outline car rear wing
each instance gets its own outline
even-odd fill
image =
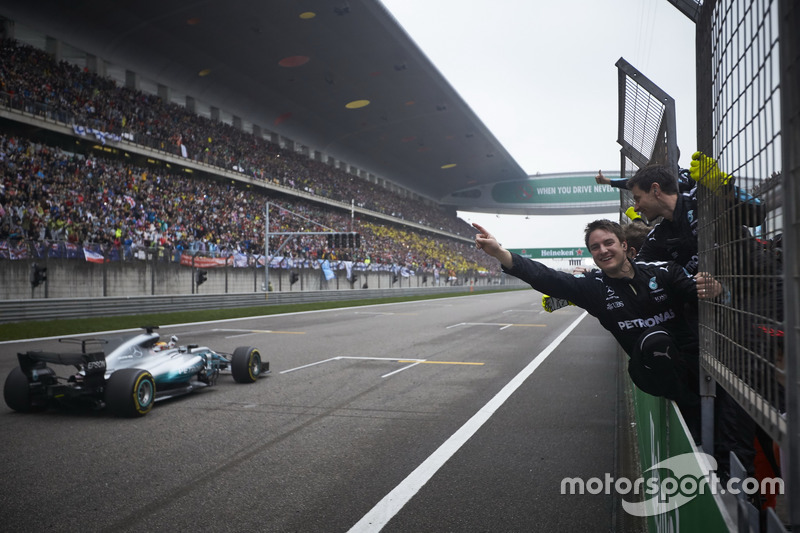
[[[46,363],[76,366],[79,371],[84,371],[87,377],[97,375],[102,376],[105,374],[106,366],[105,354],[101,351],[97,351],[82,353],[66,353],[35,351],[17,353],[20,367],[29,378],[32,378],[33,371],[44,367]]]

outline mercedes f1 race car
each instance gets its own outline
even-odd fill
[[[21,412],[41,411],[52,405],[88,405],[96,409],[105,408],[117,416],[138,417],[146,415],[156,401],[188,393],[199,388],[213,386],[221,373],[230,373],[237,383],[252,383],[269,372],[269,362],[262,362],[260,351],[253,347],[239,347],[231,354],[216,352],[209,348],[191,344],[178,346],[177,337],[172,336],[168,343],[161,340],[159,334],[154,332],[157,326],[144,327],[145,332],[126,337],[102,339],[60,339],[59,342],[80,344],[81,352],[67,353],[32,351],[18,353],[19,366],[12,370],[5,381],[4,398],[9,408]],[[73,365],[78,371],[68,377],[58,376],[48,364]]]

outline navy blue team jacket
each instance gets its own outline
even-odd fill
[[[609,330],[629,356],[642,333],[652,326],[660,325],[672,333],[678,346],[685,355],[697,356],[698,340],[696,322],[691,326],[684,313],[685,304],[697,305],[696,282],[682,267],[672,262],[632,263],[635,274],[632,279],[611,278],[600,272],[581,277],[551,269],[537,262],[512,253],[513,265],[510,269],[503,267],[503,271],[524,281],[536,290],[554,297],[567,299],[596,317],[605,328]]]

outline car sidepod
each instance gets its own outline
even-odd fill
[[[188,383],[206,368],[207,355],[202,352],[188,352],[176,351],[169,353],[159,354],[149,362],[145,368],[151,372],[160,390],[165,390]]]

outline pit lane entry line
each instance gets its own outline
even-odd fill
[[[511,396],[577,326],[588,315],[585,311],[572,323],[546,348],[539,354],[518,374],[511,379],[500,391],[435,451],[380,501],[350,529],[347,533],[372,533],[381,530],[436,473],[482,426]]]

